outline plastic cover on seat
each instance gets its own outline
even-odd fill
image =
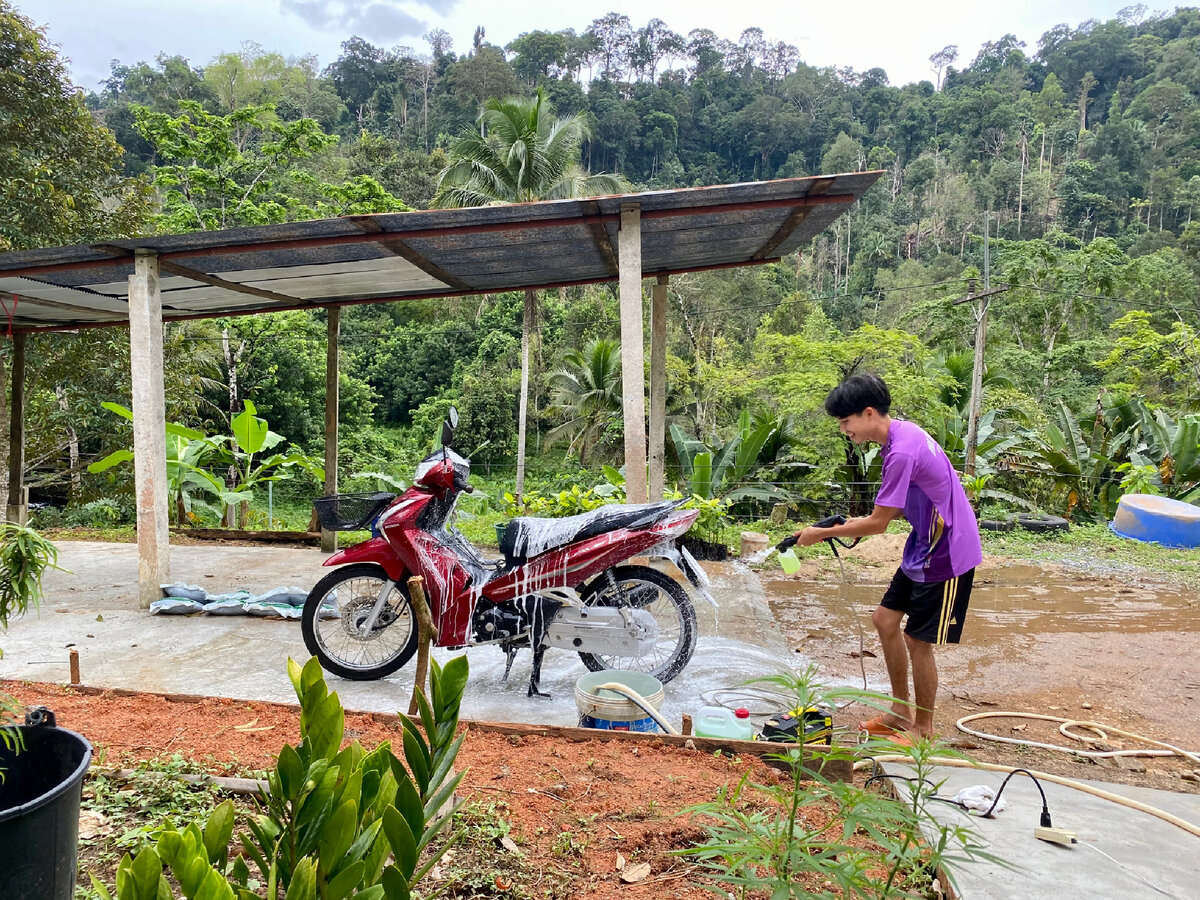
[[[608,505],[579,515],[561,518],[518,517],[510,521],[500,541],[499,547],[508,566],[512,567],[549,550],[622,528],[634,528],[648,526],[681,505],[683,501],[662,501],[657,503]]]

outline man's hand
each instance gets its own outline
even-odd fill
[[[794,535],[797,539],[798,546],[811,546],[831,538],[830,531],[828,528],[819,528],[810,526],[797,531]]]

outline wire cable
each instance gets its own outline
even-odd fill
[[[1091,844],[1087,842],[1083,842],[1076,840],[1072,844],[1090,848],[1138,879],[1158,893],[1168,897],[1176,898],[1178,896],[1159,887],[1139,873],[1120,861]]]

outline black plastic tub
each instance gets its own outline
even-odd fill
[[[92,758],[92,745],[80,735],[66,729],[44,726],[17,726],[23,746],[14,751],[0,741],[0,769],[4,769],[4,779],[0,786],[0,898],[7,900],[73,900],[77,865],[78,824],[83,778]]]

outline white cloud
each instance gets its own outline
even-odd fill
[[[353,34],[376,43],[391,43],[403,38],[420,36],[428,30],[426,23],[407,12],[404,5],[388,0],[281,0],[282,10],[297,16],[313,28],[322,31],[336,30],[348,37]],[[455,0],[444,0],[434,7],[437,12],[449,11]]]

